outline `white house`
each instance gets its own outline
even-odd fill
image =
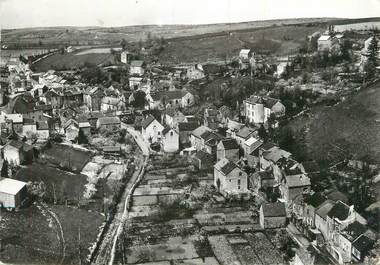
[[[135,60],[131,62],[130,69],[130,74],[133,75],[141,76],[144,75],[145,71],[145,65],[144,61],[140,60]]]
[[[234,163],[225,158],[224,158],[214,165],[214,184],[216,188],[220,191],[228,194],[235,193],[243,193],[248,191],[248,182],[247,173],[241,169]]]
[[[28,160],[28,159],[33,157],[33,147],[21,141],[12,140],[6,144],[3,149],[3,157],[5,161],[6,159],[8,163],[12,165],[17,166]]]
[[[130,59],[131,54],[129,52],[125,51],[124,51],[122,52],[121,53],[121,62],[125,64],[128,64]]]
[[[276,99],[268,97],[262,97],[253,95],[244,101],[244,113],[247,121],[251,123],[261,124],[267,122],[269,117],[273,114],[277,117],[280,117],[284,115],[286,110],[284,106],[279,99]]]
[[[330,50],[334,44],[338,43],[338,39],[334,36],[328,33],[324,33],[319,37],[317,42],[318,46],[318,51],[321,51]]]
[[[170,127],[166,127],[162,132],[162,144],[164,152],[169,152],[167,153],[176,152],[179,150],[179,135],[177,131]]]
[[[19,181],[14,179],[6,178],[0,178],[0,209],[1,207],[8,208],[17,208],[23,205],[27,197],[26,184],[25,182]]]
[[[162,132],[164,129],[164,127],[151,115],[150,114],[147,118],[142,121],[142,135],[145,140],[151,143],[153,143],[161,141],[162,137]]]
[[[205,76],[204,70],[201,64],[195,64],[187,69],[187,78],[191,80],[195,80],[204,78]]]

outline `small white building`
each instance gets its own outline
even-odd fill
[[[338,39],[334,36],[330,34],[324,34],[319,37],[317,42],[318,46],[318,51],[325,51],[325,50],[329,51],[334,44],[338,43]]]
[[[244,113],[247,121],[251,123],[260,124],[266,123],[269,117],[273,114],[277,117],[280,117],[286,114],[285,113],[286,109],[279,99],[272,98],[266,97],[262,97],[254,95],[244,101]]]
[[[141,60],[135,60],[131,62],[130,69],[130,74],[133,75],[141,76],[144,75],[145,71],[145,62]]]
[[[247,173],[241,169],[234,163],[225,158],[224,158],[214,165],[214,184],[218,191],[223,192],[228,194],[239,193],[243,193],[248,191],[248,186]]]
[[[177,131],[170,127],[166,127],[162,132],[162,144],[164,152],[172,153],[173,152],[177,152],[179,149],[179,135],[177,132]]]
[[[128,64],[130,59],[131,54],[129,52],[125,51],[124,51],[122,52],[121,53],[121,62],[125,64]]]
[[[23,205],[27,198],[26,183],[24,182],[8,178],[0,178],[0,209],[1,207],[8,208],[12,208],[10,209],[18,208]]]
[[[144,139],[150,143],[160,142],[162,138],[162,132],[164,129],[164,127],[151,115],[150,114],[147,118],[142,121],[142,135]]]

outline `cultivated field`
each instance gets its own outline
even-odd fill
[[[52,148],[48,148],[40,155],[40,160],[66,170],[79,173],[83,168],[87,162],[91,159],[92,153],[82,150],[76,149],[72,147],[66,145],[58,144],[53,144]]]
[[[51,55],[44,59],[32,65],[36,72],[43,72],[47,71],[51,69],[60,70],[64,70],[83,67],[86,63],[95,65],[106,64],[110,64],[114,62],[114,56],[110,53],[108,48],[107,51],[100,50],[93,52],[90,50],[77,51],[70,53],[61,54],[59,53]]]

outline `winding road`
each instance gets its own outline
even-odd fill
[[[112,265],[114,262],[117,244],[128,216],[129,207],[133,192],[145,173],[145,167],[148,161],[149,155],[150,153],[149,148],[139,132],[133,129],[132,127],[122,123],[122,128],[126,129],[130,135],[132,135],[143,154],[136,154],[135,158],[136,168],[132,176],[127,183],[121,199],[117,206],[116,213],[110,224],[97,252],[95,253],[92,264],[101,265]]]

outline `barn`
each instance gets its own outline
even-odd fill
[[[23,205],[27,197],[26,184],[25,182],[20,181],[8,178],[0,178],[0,206],[4,207],[5,208],[18,208]]]

